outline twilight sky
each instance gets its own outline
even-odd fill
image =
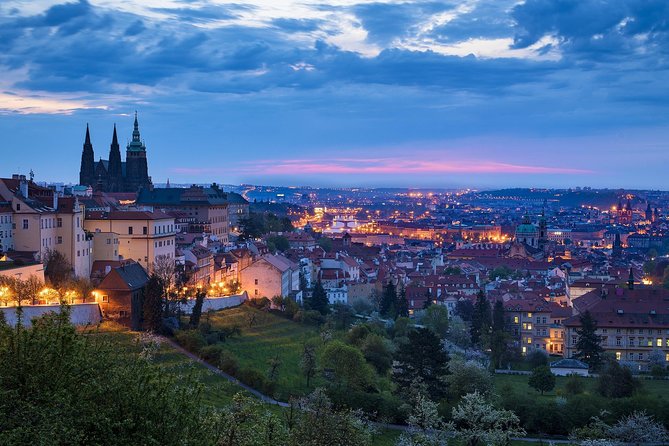
[[[478,0],[465,1],[263,0],[228,2],[217,0],[95,0],[72,2],[44,0],[1,0],[0,5],[0,176],[35,170],[37,180],[76,182],[86,123],[90,123],[96,158],[108,156],[113,123],[117,124],[122,145],[131,136],[133,111],[138,110],[153,181],[309,185],[449,187],[566,186],[669,188],[665,179],[669,161],[669,2],[665,0]]]

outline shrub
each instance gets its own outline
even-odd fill
[[[239,370],[237,374],[237,378],[249,386],[254,388],[268,395],[272,395],[274,391],[274,384],[267,379],[265,375],[256,369],[252,368],[244,368]]]
[[[220,359],[221,353],[223,349],[221,345],[217,344],[208,345],[201,348],[199,353],[201,358],[206,361],[213,365],[218,365]]]
[[[303,310],[297,312],[293,318],[294,321],[309,325],[320,325],[325,322],[325,318],[319,311],[313,310]]]
[[[526,362],[531,365],[533,369],[537,367],[547,365],[548,361],[548,354],[544,351],[540,349],[535,349],[526,356]]]
[[[564,386],[565,392],[569,395],[577,395],[583,393],[585,389],[585,385],[582,377],[575,374],[569,374],[565,383],[565,388]]]
[[[261,297],[263,298],[255,299],[250,299],[247,301],[249,305],[255,308],[263,310],[269,310],[271,307],[271,300],[266,297]]]
[[[198,354],[201,348],[207,345],[207,342],[201,333],[197,330],[189,329],[191,330],[180,330],[175,333],[175,338],[178,344],[179,344],[187,350],[194,353]]]
[[[239,368],[237,359],[235,355],[231,352],[227,350],[223,349],[221,352],[218,365],[219,369],[228,374],[234,376],[238,375]]]

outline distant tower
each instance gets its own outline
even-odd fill
[[[628,288],[628,289],[633,290],[634,288],[634,279],[633,270],[630,266],[628,281],[627,280]]]
[[[108,169],[108,181],[107,192],[116,192],[123,191],[123,177],[121,156],[120,151],[120,147],[118,143],[117,132],[115,124],[114,125],[112,141],[110,147]]]
[[[645,213],[645,219],[648,221],[652,222],[653,220],[653,214],[650,202],[648,202],[647,207]]]
[[[539,223],[539,233],[538,248],[545,251],[548,241],[547,228],[547,224],[545,216],[545,210],[546,209],[542,208],[541,217]]]
[[[657,221],[658,220],[660,216],[659,209],[656,207],[655,207],[653,215],[653,221]]]
[[[148,168],[146,152],[146,148],[144,144],[141,140],[138,122],[137,113],[135,111],[134,130],[133,128],[132,141],[127,145],[126,156],[126,179],[125,190],[129,192],[135,192],[142,188],[149,188],[152,186],[150,178],[148,175]]]
[[[612,256],[615,257],[620,257],[622,253],[622,245],[621,240],[620,233],[616,232],[613,245]]]
[[[95,169],[94,152],[90,137],[89,127],[87,123],[84,145],[81,158],[80,175],[79,185],[93,186],[95,183]]]

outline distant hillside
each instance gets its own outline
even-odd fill
[[[608,207],[617,204],[622,191],[606,189],[601,190],[587,189],[578,190],[576,189],[538,189],[512,188],[510,189],[504,189],[488,191],[484,191],[468,194],[471,198],[484,199],[488,198],[496,199],[508,198],[512,199],[540,201],[544,200],[562,205],[571,207],[575,206],[588,205],[600,207]]]

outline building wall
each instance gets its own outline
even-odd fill
[[[550,313],[546,312],[542,312],[536,313],[520,311],[506,311],[511,332],[521,349],[521,354],[528,354],[534,349],[542,349],[550,354],[551,334],[551,322]]]
[[[243,290],[247,292],[250,299],[255,299],[265,297],[270,299],[275,296],[287,296],[289,292],[289,282],[280,271],[266,261],[262,259],[241,270],[241,285]]]
[[[657,348],[664,353],[665,360],[669,361],[669,329],[639,327],[629,328],[614,328],[598,328],[597,333],[602,340],[601,345],[605,351],[614,354],[618,360],[622,360],[639,362],[643,366],[648,361],[650,353]],[[576,331],[576,327],[566,327],[565,332],[565,357],[572,357],[576,352],[576,344],[578,337]]]
[[[0,245],[2,248],[2,250],[14,250],[14,241],[12,224],[13,222],[13,217],[11,212],[2,212],[0,215]]]
[[[93,242],[93,261],[102,260],[111,260],[115,261],[119,259],[119,239],[118,234],[111,232],[92,232]]]
[[[146,220],[126,220],[122,219],[110,220],[85,220],[85,228],[91,232],[112,232],[118,234],[119,243],[118,248],[118,255],[124,259],[133,259],[142,265],[145,269],[150,270],[157,257],[163,255],[175,258],[175,227],[173,218]]]

